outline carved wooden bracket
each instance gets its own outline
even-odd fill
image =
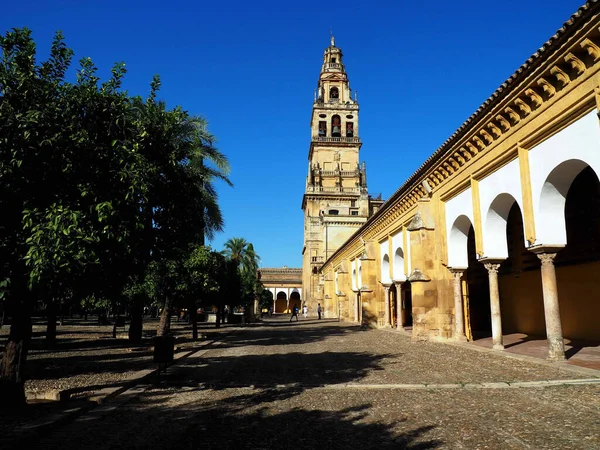
[[[496,120],[500,125],[505,133],[507,131],[511,128],[511,125],[509,121],[500,114],[496,116]]]
[[[442,166],[447,172],[450,175],[454,173],[454,169],[450,165],[448,162],[444,162],[442,165]]]
[[[523,113],[525,115],[529,115],[532,111],[531,107],[523,100],[519,98],[517,98],[516,100],[515,98],[515,103],[518,107]]]
[[[458,151],[453,154],[453,159],[452,157],[451,162],[454,165],[455,162],[457,164],[456,168],[457,168],[465,164],[466,162],[465,158],[464,158]]]
[[[555,66],[550,69],[550,73],[554,75],[558,81],[562,84],[563,87],[569,84],[571,80],[570,76],[558,66]]]
[[[556,93],[556,88],[546,79],[542,77],[541,78],[537,80],[537,84],[542,87],[542,88],[546,94],[550,97],[554,96]],[[543,98],[542,101],[537,104],[538,108],[543,102]],[[536,101],[533,96],[531,96],[532,100],[532,101],[537,102]],[[534,94],[539,97],[541,100],[541,95],[540,97],[538,93]]]
[[[542,96],[537,93],[534,89],[530,88],[529,88],[525,90],[525,94],[530,98],[532,102],[535,106],[537,108],[543,104],[543,100]],[[549,84],[547,81],[542,78],[541,78],[536,82],[540,85],[545,84]],[[554,87],[550,85],[550,87],[552,87],[553,88]]]
[[[580,44],[581,47],[586,50],[591,57],[593,61],[594,62],[595,62],[600,59],[600,47],[597,46],[594,42],[589,39],[585,38]]]
[[[478,148],[471,143],[469,142],[468,141],[465,145],[471,155],[475,156],[477,155],[479,151]]]
[[[513,109],[510,107],[506,107],[504,111],[512,122],[513,125],[516,125],[521,119],[520,115]]]
[[[571,66],[576,73],[578,75],[582,74],[586,69],[586,66],[584,62],[572,53],[568,53],[566,57],[564,58],[566,62],[571,64]]]
[[[487,144],[489,144],[493,143],[494,139],[486,130],[482,130],[481,129],[480,134],[483,138]]]
[[[488,130],[489,128],[495,138],[497,138],[501,137],[502,133],[502,130],[492,122],[491,121],[488,125]]]
[[[485,144],[479,137],[475,136],[474,135],[473,140],[477,146],[480,150],[484,150],[486,146]]]

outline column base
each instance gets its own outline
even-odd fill
[[[494,344],[492,348],[494,349],[492,350],[504,350],[504,345],[502,344]]]
[[[564,345],[564,341],[562,337],[557,338],[548,338],[548,355],[547,360],[552,361],[556,361],[558,362],[566,360],[565,355]]]

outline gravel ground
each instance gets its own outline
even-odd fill
[[[64,326],[57,326],[57,344],[51,348],[47,346],[44,336],[46,325],[34,325],[31,347],[28,353],[26,390],[36,392],[52,390],[69,390],[72,397],[84,398],[94,394],[98,390],[108,386],[119,386],[131,378],[137,371],[155,366],[152,360],[152,342],[150,336],[154,335],[158,324],[157,320],[146,320],[143,331],[144,339],[139,345],[131,345],[123,328],[118,328],[117,339],[112,338],[112,325],[103,326],[95,325],[93,321],[73,320],[66,319]],[[178,339],[176,345],[183,351],[193,345],[189,339],[191,332],[186,323],[173,321],[172,330]],[[216,331],[213,326],[201,326],[200,333],[206,336]],[[0,341],[3,346],[9,329],[6,325],[0,331]],[[1,358],[3,347],[0,350]]]
[[[37,448],[56,449],[146,448],[209,449],[316,449],[376,448],[381,449],[593,449],[600,448],[600,386],[594,385],[493,389],[446,389],[414,390],[354,388],[334,390],[318,386],[330,383],[374,384],[389,383],[520,381],[573,378],[578,376],[562,369],[441,344],[414,343],[400,334],[313,321],[296,324],[277,322],[271,327],[247,328],[227,337],[222,343],[190,357],[155,379],[141,395],[115,409],[108,407],[104,413],[85,417],[54,432],[37,443]]]

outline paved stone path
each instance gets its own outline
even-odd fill
[[[356,448],[399,449],[589,449],[600,448],[600,384],[549,384],[542,381],[588,379],[593,377],[575,372],[562,365],[544,365],[448,345],[431,343],[414,343],[404,334],[379,330],[367,330],[326,321],[306,320],[291,324],[284,318],[260,327],[249,327],[232,332],[221,341],[196,353],[146,385],[138,385],[110,402],[87,413],[74,422],[57,429],[36,444],[37,448],[54,449],[156,448],[167,449],[339,449]],[[497,389],[485,383],[501,384],[509,388]]]

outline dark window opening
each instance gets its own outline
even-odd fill
[[[328,211],[328,214],[331,215],[339,215],[339,211],[334,209],[332,209]]]
[[[337,87],[332,87],[330,90],[330,98],[333,99],[338,99],[339,97],[339,91]]]
[[[334,115],[332,118],[332,137],[340,137],[341,135],[341,120],[339,115]]]
[[[332,63],[336,63],[337,61],[338,60],[334,57],[332,57],[331,60]]]
[[[351,207],[355,207],[356,205],[356,200],[351,200]]]
[[[318,135],[321,137],[322,137],[326,136],[327,132],[327,128],[326,121],[319,121]]]
[[[352,137],[354,136],[353,123],[354,122],[346,122],[346,137]]]
[[[351,211],[351,215],[354,216],[358,216],[358,211]]]

